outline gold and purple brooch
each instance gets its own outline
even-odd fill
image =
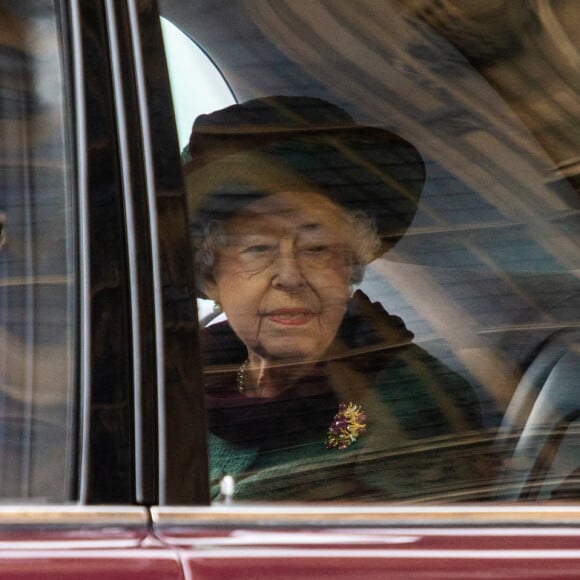
[[[360,406],[351,402],[347,403],[340,403],[338,412],[334,417],[328,430],[325,447],[329,449],[336,448],[340,450],[345,449],[357,441],[360,435],[364,434],[366,430],[366,415]]]

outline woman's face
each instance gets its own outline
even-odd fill
[[[349,294],[352,258],[347,244],[349,229],[343,211],[326,197],[313,193],[289,193],[271,195],[251,204],[242,212],[224,223],[226,246],[218,251],[213,280],[205,287],[208,295],[221,304],[233,329],[248,348],[250,355],[254,353],[269,360],[316,360],[322,356],[333,340],[344,315]]]

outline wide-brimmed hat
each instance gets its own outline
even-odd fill
[[[361,210],[374,220],[382,243],[380,252],[384,253],[400,239],[413,219],[425,178],[425,168],[420,153],[408,141],[387,130],[357,124],[350,115],[337,106],[317,98],[286,96],[275,96],[255,99],[198,117],[193,126],[184,170],[194,237],[203,236],[203,227],[213,220],[226,219],[257,199],[276,192],[303,190],[319,192],[349,210]]]

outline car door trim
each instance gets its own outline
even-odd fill
[[[0,506],[0,526],[4,530],[8,527],[15,526],[19,527],[52,528],[87,526],[94,526],[99,527],[108,526],[137,527],[142,528],[147,526],[149,522],[149,513],[146,508],[135,506],[85,506],[77,505],[57,506],[22,505],[18,506]]]
[[[198,507],[156,507],[151,509],[152,521],[157,527],[190,526],[198,527],[213,526],[251,526],[345,526],[420,526],[469,525],[488,526],[492,525],[547,526],[580,525],[580,505],[542,505],[526,506],[509,504],[498,506],[388,506],[380,505],[309,506],[261,505]]]

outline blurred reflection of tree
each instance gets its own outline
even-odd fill
[[[580,168],[580,16],[576,0],[536,0],[529,2],[502,0],[482,2],[475,0],[402,0],[414,14],[426,22],[455,45],[470,62],[474,65],[507,101],[549,154],[559,169],[577,185]]]

